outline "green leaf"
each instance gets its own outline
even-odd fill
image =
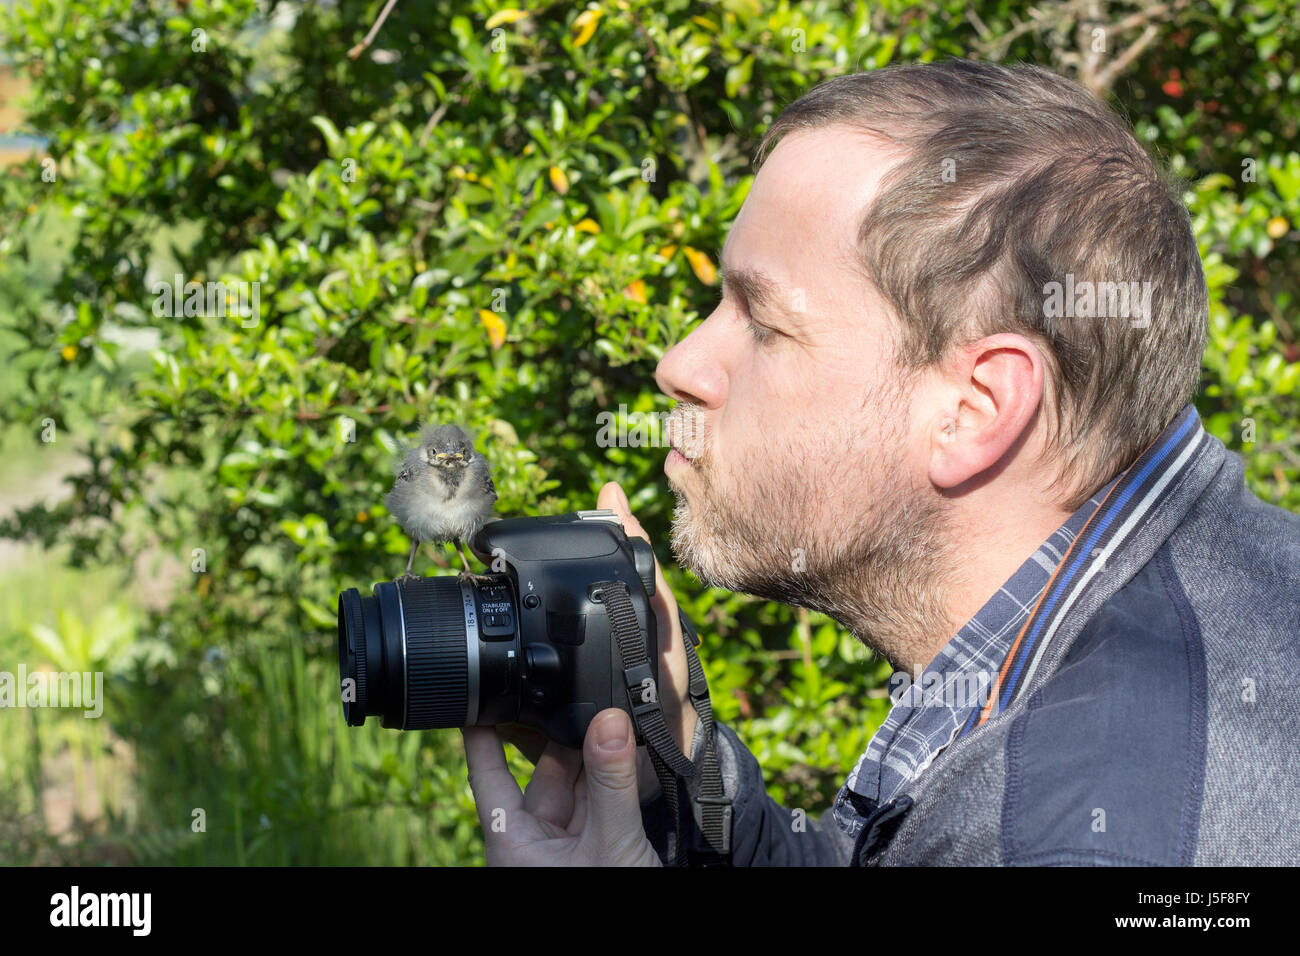
[[[324,116],[312,116],[310,122],[320,130],[325,139],[328,151],[333,155],[337,155],[338,150],[342,142],[342,138],[339,132],[330,119]]]
[[[728,68],[725,78],[724,89],[728,98],[735,98],[741,86],[748,83],[752,74],[755,57],[751,54],[746,56],[737,63]]]

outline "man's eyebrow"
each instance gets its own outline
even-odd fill
[[[722,285],[724,289],[730,288],[743,295],[746,300],[761,307],[773,305],[777,299],[777,285],[772,279],[758,270],[745,268],[728,269],[724,264],[721,269]]]

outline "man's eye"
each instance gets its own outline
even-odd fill
[[[757,345],[765,344],[775,339],[779,335],[776,331],[753,320],[749,310],[748,302],[737,294],[736,301],[738,317],[745,322],[747,330]],[[724,288],[720,293],[720,298],[725,299],[728,290]]]
[[[773,330],[757,323],[751,318],[746,317],[746,326],[751,336],[757,344],[763,344],[772,340],[776,337],[777,333]]]

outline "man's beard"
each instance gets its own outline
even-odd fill
[[[896,666],[925,666],[941,644],[952,636],[944,596],[954,564],[948,526],[949,503],[931,489],[914,486],[901,461],[908,395],[893,394],[883,401],[869,397],[860,413],[867,422],[895,422],[871,441],[845,424],[835,436],[814,428],[804,429],[797,447],[747,456],[731,463],[733,476],[744,477],[745,486],[720,487],[707,434],[700,432],[695,406],[680,406],[674,411],[682,425],[695,426],[699,454],[692,462],[694,479],[672,487],[677,501],[670,542],[678,562],[707,584],[825,613]]]

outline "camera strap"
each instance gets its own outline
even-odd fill
[[[716,749],[712,710],[706,677],[695,649],[700,641],[684,613],[678,610],[689,675],[688,694],[704,732],[704,750],[699,768],[681,751],[667,726],[642,633],[626,584],[620,581],[604,581],[592,586],[593,597],[598,590],[621,656],[626,687],[639,740],[644,740],[670,810],[674,828],[674,841],[670,853],[670,865],[730,865],[732,802],[725,796]],[[683,847],[679,803],[679,778],[694,782],[698,776],[699,784],[691,810],[707,847],[692,851]]]

